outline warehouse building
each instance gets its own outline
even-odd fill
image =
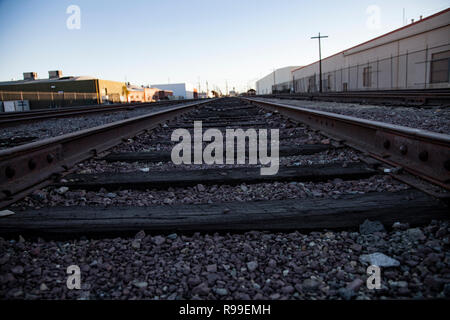
[[[131,103],[138,102],[148,102],[157,101],[154,98],[157,93],[158,89],[154,88],[147,88],[129,84],[128,82],[127,87],[127,102]]]
[[[261,79],[256,82],[256,88],[257,94],[270,94],[274,92],[275,88],[279,91],[290,92],[292,88],[292,70],[298,68],[298,66],[290,66],[275,70]]]
[[[162,90],[158,88],[152,88],[140,86],[130,85],[128,82],[127,87],[127,100],[129,103],[136,102],[154,102],[162,100],[169,100],[173,96],[173,92],[168,90]]]
[[[396,30],[333,55],[322,60],[322,83],[323,91],[393,90],[406,89],[412,89],[449,88],[450,60],[450,8],[425,18],[421,18],[417,21]],[[293,70],[292,77],[295,92],[319,92],[319,61]],[[276,89],[282,89],[285,85],[278,85]]]
[[[158,88],[162,90],[165,90],[172,91],[174,99],[196,99],[198,98],[198,94],[197,89],[192,86],[192,85],[185,83],[174,83],[172,84],[158,84],[152,85],[149,87],[154,88]]]
[[[99,79],[91,77],[81,76],[76,77],[72,76],[62,77],[62,71],[49,71],[49,79],[38,79],[36,72],[25,72],[23,80],[15,81],[0,82],[0,101],[28,101],[31,109],[80,105],[90,104],[113,103],[127,102],[127,90],[125,82],[119,82]]]

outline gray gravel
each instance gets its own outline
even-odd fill
[[[65,134],[110,123],[146,114],[154,113],[173,106],[155,106],[119,112],[99,113],[83,116],[67,118],[58,118],[39,121],[8,128],[0,132],[0,139],[7,139],[25,137],[35,137],[34,141],[40,140]]]
[[[261,165],[252,165],[248,164],[248,158],[246,158],[246,164],[241,165],[235,164],[216,164],[210,165],[204,164],[200,165],[192,164],[184,164],[176,165],[171,162],[159,162],[155,163],[147,162],[108,162],[104,160],[100,160],[92,159],[79,164],[75,168],[74,173],[84,174],[109,172],[114,173],[120,173],[140,171],[147,172],[177,170],[185,169],[188,170],[194,170],[218,168],[261,167]],[[339,149],[332,149],[311,155],[305,155],[285,157],[280,157],[279,162],[279,166],[302,166],[316,164],[343,163],[359,162],[360,158],[359,153],[349,148],[341,148]]]
[[[371,120],[372,120],[426,130],[439,133],[450,134],[450,108],[431,107],[427,109],[423,108],[378,106],[374,105],[366,105],[343,103],[319,101],[296,100],[282,99],[266,99],[266,100],[280,103],[293,105],[317,110],[336,113]]]
[[[448,221],[433,221],[430,225],[420,228],[410,228],[406,225],[397,224],[391,232],[377,232],[365,235],[353,231],[298,233],[277,233],[249,232],[242,234],[146,235],[141,231],[133,238],[122,238],[95,240],[53,241],[31,241],[21,238],[13,240],[0,239],[0,299],[7,299],[243,299],[279,300],[284,299],[413,299],[450,298],[450,277],[449,228]],[[369,290],[366,286],[367,276],[365,258],[376,253],[385,255],[393,261],[398,261],[398,266],[381,268],[381,289]],[[81,270],[81,290],[68,290],[66,268],[71,265],[78,265]]]
[[[394,192],[410,188],[386,175],[379,175],[366,179],[344,181],[338,178],[332,181],[319,183],[305,182],[281,182],[254,184],[243,184],[235,186],[221,185],[205,186],[201,184],[194,187],[180,188],[170,188],[166,190],[127,190],[109,191],[102,189],[97,192],[91,191],[63,189],[51,187],[40,190],[12,205],[12,210],[23,210],[29,208],[35,208],[59,206],[99,206],[103,207],[114,206],[144,206],[178,204],[219,203],[237,201],[275,200],[317,198],[330,198],[339,199],[342,195],[355,194],[364,194],[370,192]]]

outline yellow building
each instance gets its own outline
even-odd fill
[[[14,81],[0,82],[0,101],[23,100],[28,100],[32,109],[51,107],[59,107],[89,104],[116,103],[123,103],[127,102],[127,88],[124,82],[105,80],[84,76],[69,76],[63,77],[60,71],[49,71],[49,79],[37,79],[37,74],[32,72],[24,73],[24,80]]]

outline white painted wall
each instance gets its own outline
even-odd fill
[[[292,81],[292,75],[291,71],[299,66],[290,66],[288,67],[281,68],[272,72],[256,82],[256,88],[257,94],[272,94],[272,86],[274,85]]]
[[[3,112],[12,112],[29,111],[30,109],[29,100],[13,100],[9,101],[3,101],[3,103],[0,102],[0,111]]]
[[[175,83],[173,84],[156,84],[149,86],[152,88],[158,88],[162,90],[169,90],[173,91],[174,98],[175,97],[183,97],[183,99],[193,99],[194,97],[194,88],[192,85],[185,83]]]

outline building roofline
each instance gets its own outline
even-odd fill
[[[102,79],[90,76],[64,76],[64,77],[51,79],[47,78],[31,80],[27,80],[21,79],[23,80],[0,81],[0,85],[24,85],[40,83],[61,83],[67,82],[90,81],[95,80],[104,81],[108,81],[120,83],[125,84],[125,82],[110,80]]]
[[[163,86],[178,85],[186,85],[186,82],[182,82],[178,83],[167,83],[165,84],[163,83],[151,85],[149,86]]]
[[[434,14],[417,21],[396,29],[394,30],[374,38],[339,52],[322,59],[322,61],[326,60],[337,55],[342,54],[345,52],[356,48],[374,41],[380,39],[397,32],[403,30],[421,23],[425,21],[435,17],[441,15],[450,11],[450,7],[446,9],[438,12]],[[317,61],[293,70],[290,72],[294,72],[302,69],[312,65],[320,61],[318,59]]]
[[[273,75],[273,73],[283,69],[291,68],[295,68],[299,69],[303,67],[304,66],[288,66],[284,67],[278,68],[268,74],[257,80],[254,82],[258,82],[267,77]],[[290,70],[291,74],[294,70]]]

